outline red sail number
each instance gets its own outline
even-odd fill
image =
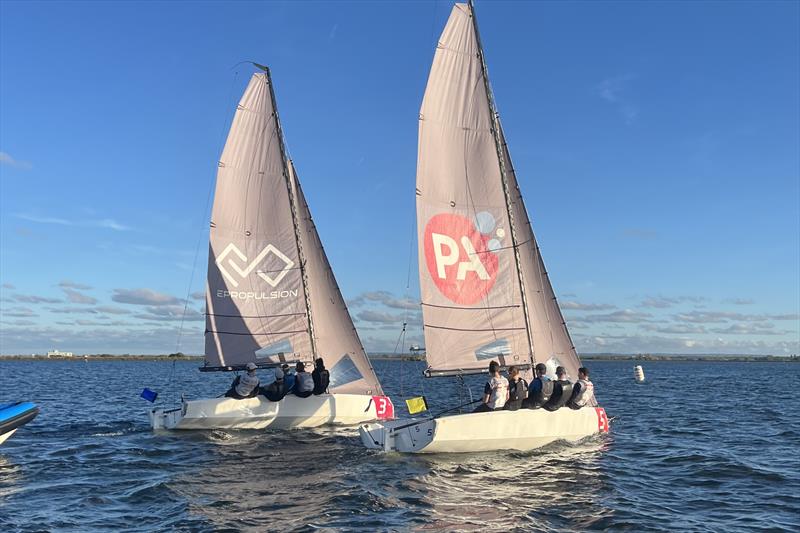
[[[598,407],[595,408],[598,418],[598,431],[602,433],[608,433],[609,429],[609,421],[605,411],[603,408]]]
[[[389,397],[385,396],[373,396],[372,399],[375,404],[377,417],[380,420],[387,420],[394,419],[394,408],[392,403]]]

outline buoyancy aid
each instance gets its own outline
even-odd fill
[[[244,398],[249,397],[259,384],[259,378],[254,374],[248,372],[238,378],[239,380],[235,387],[235,390],[237,394]]]
[[[587,405],[592,405],[594,402],[594,387],[592,382],[587,379],[579,379],[577,383],[580,387],[573,396],[570,403],[570,406],[576,408],[580,408]]]
[[[523,401],[527,398],[528,392],[527,382],[524,379],[520,378],[516,381],[510,382],[509,389],[509,400],[505,407],[509,410],[518,410],[522,405]]]
[[[316,369],[312,372],[312,376],[314,383],[313,395],[318,395],[323,394],[327,391],[329,384],[330,379],[329,376],[329,371],[326,369],[318,370],[320,369]]]
[[[553,393],[549,401],[544,406],[545,409],[554,411],[565,405],[571,398],[573,390],[573,386],[571,382],[567,380],[559,380],[554,383],[554,388]]]
[[[534,408],[539,408],[546,404],[550,399],[553,394],[554,388],[554,382],[548,379],[544,379],[541,377],[536,377],[532,383],[529,395],[529,407]]]
[[[490,390],[490,397],[487,406],[492,409],[501,409],[505,405],[509,386],[508,381],[505,377],[500,376],[498,377],[492,377],[488,382]]]

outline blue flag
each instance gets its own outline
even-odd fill
[[[153,402],[155,401],[158,395],[158,393],[149,389],[150,388],[144,388],[141,394],[141,397],[148,401]]]

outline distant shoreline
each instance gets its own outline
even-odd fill
[[[665,354],[587,354],[580,357],[584,361],[662,361],[685,362],[800,362],[800,356],[796,355],[781,356],[777,355],[699,355]],[[41,355],[0,355],[0,360],[41,361],[183,361],[203,362],[204,357],[199,355],[172,354],[166,355],[140,355],[126,354],[122,355],[102,354],[88,354],[69,357],[56,356],[48,357]],[[369,356],[372,361],[424,361],[424,356],[418,355],[406,355],[377,354]]]

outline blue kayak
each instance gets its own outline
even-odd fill
[[[32,420],[38,415],[39,411],[38,407],[34,404],[30,402],[15,402],[17,403],[0,404],[0,444],[4,441],[20,427],[26,424]]]

